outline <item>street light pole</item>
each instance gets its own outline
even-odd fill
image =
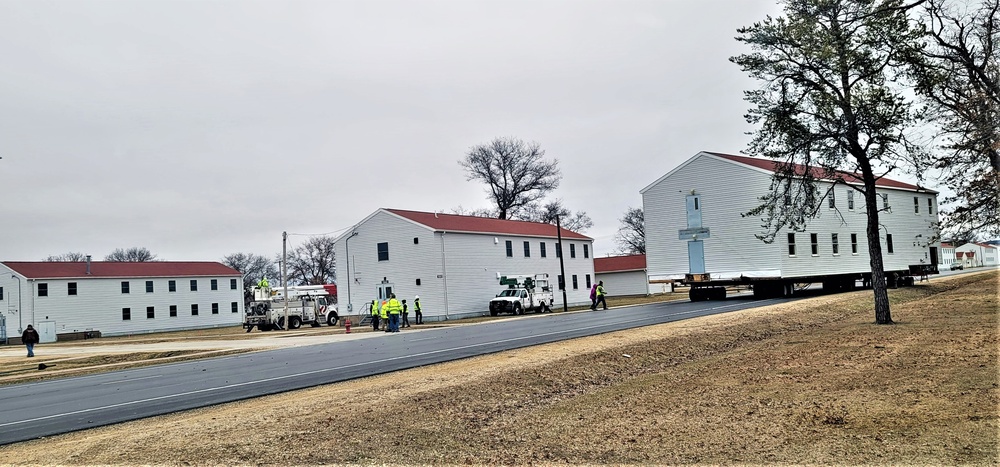
[[[346,257],[347,277],[348,306],[347,310],[349,314],[353,312],[351,297],[351,290],[350,292],[351,284],[350,267],[349,240],[354,237],[358,235],[358,231],[353,231],[345,240]]]

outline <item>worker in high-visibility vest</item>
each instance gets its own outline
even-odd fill
[[[380,316],[379,312],[378,301],[373,299],[370,305],[371,319],[373,327],[373,331],[378,331],[379,329]]]
[[[258,286],[261,289],[269,289],[269,283],[266,277],[264,277],[259,281]]]
[[[380,308],[380,316],[383,326],[385,332],[390,332],[391,330],[389,324],[389,318],[387,306],[387,300],[382,300]]]
[[[389,317],[389,327],[391,333],[399,332],[399,319],[403,309],[401,303],[396,298],[395,294],[391,294],[389,299],[384,309],[386,309]]]
[[[417,295],[414,300],[415,324],[423,324],[422,315],[422,309],[419,295]]]
[[[595,311],[598,304],[603,304],[603,309],[607,311],[607,305],[605,297],[606,292],[603,286],[603,281],[599,281],[596,292],[597,294],[597,301],[594,305]]]

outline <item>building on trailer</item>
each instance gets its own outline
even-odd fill
[[[589,304],[589,286],[594,278],[593,239],[563,228],[558,234],[556,225],[541,223],[394,209],[378,209],[336,239],[336,253],[338,273],[338,297],[341,315],[365,314],[372,300],[383,299],[392,293],[405,300],[412,313],[414,297],[419,296],[425,321],[434,321],[486,315],[489,309],[489,301],[504,288],[499,282],[498,276],[548,274],[555,293],[555,307],[562,307],[563,295],[558,288],[560,281],[560,255],[563,259],[566,278],[566,302],[571,306]],[[557,243],[560,232],[562,244]]]
[[[599,283],[602,280],[609,296],[647,295],[657,293],[664,293],[672,291],[671,283],[663,283],[653,284],[649,283],[646,267],[646,256],[643,254],[604,257],[594,258],[594,264],[596,279]]]
[[[853,288],[857,280],[870,279],[870,264],[866,231],[867,216],[863,196],[851,186],[824,181],[821,171],[798,166],[797,170],[811,170],[823,194],[828,193],[815,217],[810,219],[804,232],[781,230],[770,245],[755,237],[762,232],[762,218],[742,216],[760,204],[759,197],[768,194],[777,165],[776,161],[710,152],[700,152],[641,190],[645,222],[647,267],[650,280],[690,280],[729,281],[725,285],[757,283],[753,292],[766,296],[791,294],[797,282],[819,282],[834,289]],[[876,184],[884,268],[889,279],[911,280],[916,270],[923,274],[936,272],[939,255],[937,192],[883,177]],[[692,284],[692,299],[718,298],[711,293],[698,295],[696,289],[706,284]],[[862,185],[861,180],[841,172],[850,185]]]
[[[6,339],[19,341],[21,331],[30,323],[37,329],[43,342],[90,337],[135,334],[238,325],[242,322],[244,309],[242,273],[218,262],[88,262],[23,262],[9,261],[0,263],[0,307],[4,318],[0,323]]]

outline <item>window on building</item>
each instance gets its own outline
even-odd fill
[[[524,257],[530,257],[530,242],[528,241],[524,241],[523,244],[524,253]]]
[[[69,282],[67,285],[67,291],[68,295],[73,296],[77,295],[77,283],[75,282]],[[0,294],[0,299],[2,299],[2,294]]]
[[[191,307],[191,315],[193,316],[197,316],[198,314],[198,305],[196,304],[192,304]]]
[[[575,244],[570,244],[570,256],[571,258],[575,258],[576,257],[576,253]]]
[[[881,193],[883,208],[883,210],[888,210],[890,209],[889,202],[889,198],[887,193],[883,193],[882,195]]]
[[[573,289],[576,290],[578,289],[578,279],[576,274],[575,274],[571,276]]]
[[[174,280],[169,280],[168,283],[168,291],[171,292],[176,292],[176,281]]]
[[[126,294],[130,293],[130,283],[127,281],[122,281],[121,284],[121,292],[122,294]]]
[[[388,242],[382,242],[377,244],[378,261],[389,261],[389,255]]]
[[[828,205],[830,209],[835,208],[835,190],[831,189],[828,194]]]
[[[919,203],[919,199],[918,197],[914,197],[913,199],[914,203],[914,210],[915,214],[919,214],[919,207],[920,209]]]
[[[145,281],[145,285],[146,293],[153,293],[154,291],[154,286],[153,281]]]
[[[38,283],[37,286],[38,295],[39,297],[43,297],[48,296],[48,284],[46,283]]]
[[[505,240],[506,256],[509,257],[513,257],[513,251],[512,242],[511,240],[507,240],[506,242]]]
[[[818,234],[814,233],[813,233],[811,234],[810,235],[811,249],[811,253],[814,257],[815,256],[819,254],[818,245]]]
[[[886,234],[886,243],[887,253],[891,254],[894,253],[893,245],[892,240],[892,234]]]
[[[214,291],[218,290],[218,280],[216,279],[211,279],[210,282],[210,289]]]
[[[547,256],[546,253],[546,246],[545,242],[540,242],[540,257],[544,258]]]
[[[837,233],[832,233],[831,235],[832,253],[835,255],[839,255],[839,237]]]
[[[933,199],[929,198],[927,199],[928,203],[928,214],[932,215],[933,213]]]
[[[154,307],[152,306],[148,306],[146,310],[147,315],[147,319],[155,319],[155,314]]]
[[[3,287],[0,287],[0,300],[3,300],[4,298],[3,291]]]
[[[584,258],[589,258],[589,245],[585,244],[583,246],[583,252]]]
[[[562,252],[561,245],[560,243],[556,243],[555,246],[556,257],[559,258],[563,257],[562,256]]]
[[[237,279],[231,279],[230,282],[230,286],[231,290],[237,290],[238,286]]]
[[[585,277],[585,281],[587,289],[590,289],[592,286],[591,276],[590,274],[586,274]]]
[[[198,283],[197,279],[193,279],[191,280],[190,281],[190,291],[197,291],[198,289]]]
[[[127,321],[131,319],[131,312],[130,308],[122,308],[122,319],[123,321]]]
[[[177,317],[177,306],[175,305],[170,305],[169,308],[169,316],[172,317]]]
[[[848,208],[849,210],[853,210],[855,209],[854,200],[854,192],[852,189],[848,189],[847,194],[847,198]]]
[[[561,275],[557,275],[557,278],[558,290],[564,290],[565,288],[565,283],[563,275],[559,274]]]
[[[231,302],[231,312],[234,313],[238,313],[238,302]]]
[[[795,233],[787,233],[788,253],[789,256],[796,256],[795,241]]]
[[[419,237],[414,237],[413,240],[413,244],[417,245],[418,243],[419,245]]]
[[[213,303],[211,304],[212,314],[219,314],[219,304],[217,303]]]
[[[858,237],[856,233],[852,233],[851,236],[851,248],[853,256],[858,254]]]

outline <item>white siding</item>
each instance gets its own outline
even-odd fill
[[[43,321],[54,321],[57,333],[100,331],[103,336],[108,336],[239,325],[243,320],[243,289],[242,278],[238,276],[222,277],[84,278],[26,280],[22,277],[20,297],[24,304],[18,306],[17,279],[12,278],[10,269],[0,265],[3,275],[0,279],[0,287],[5,288],[0,310],[6,312],[7,337],[13,337],[28,324],[36,325]],[[39,284],[46,284],[48,291],[47,297],[38,295]],[[168,292],[168,280],[176,280],[177,292]],[[76,283],[77,295],[68,295],[69,283]],[[190,282],[193,278],[198,281],[198,291],[190,292]],[[177,317],[169,317],[170,305],[177,305]],[[122,293],[122,281],[129,281],[129,294]],[[191,316],[191,304],[198,304],[199,315]],[[146,293],[146,281],[153,281],[153,293]],[[130,308],[130,320],[123,320],[123,308]],[[211,279],[218,280],[218,290],[210,290]],[[147,307],[153,307],[154,318],[147,318]],[[230,288],[230,279],[237,279],[236,290]],[[218,304],[218,314],[212,314],[212,303]],[[232,312],[232,303],[237,303],[236,313]]]
[[[632,295],[647,295],[651,293],[646,272],[641,269],[636,271],[608,272],[597,274],[598,281],[603,281],[608,297]]]
[[[740,214],[750,211],[769,190],[772,173],[701,153],[642,191],[646,227],[648,275],[653,279],[679,279],[689,271],[686,240],[678,240],[678,230],[686,228],[685,196],[693,191],[701,196],[703,226],[711,230],[711,237],[704,240],[706,271],[716,276],[737,276],[744,274],[780,275],[786,277],[870,271],[864,203],[860,193],[854,194],[855,204],[853,211],[847,208],[847,192],[854,189],[841,185],[836,186],[836,209],[827,208],[826,199],[817,217],[810,221],[806,231],[795,233],[796,255],[788,255],[787,231],[780,232],[771,245],[755,238],[762,230],[760,218],[744,218]],[[932,194],[881,188],[877,192],[888,194],[891,210],[880,212],[881,233],[886,270],[906,270],[908,265],[933,262],[927,240],[934,237],[937,214],[936,196]],[[818,242],[818,254],[812,255],[810,235],[816,233]],[[838,233],[839,253],[835,255],[832,250],[832,233]],[[851,248],[851,233],[857,234],[858,253],[853,255]],[[889,253],[885,247],[886,233],[893,237],[893,253]],[[920,210],[914,213],[913,196],[918,198]],[[928,199],[933,211],[928,213]]]
[[[348,292],[347,282],[350,282],[350,299],[354,310],[351,314],[361,314],[366,304],[377,297],[378,288],[383,279],[392,284],[398,299],[406,299],[411,311],[414,296],[419,294],[425,319],[431,321],[488,314],[488,302],[502,289],[495,274],[506,275],[548,273],[553,287],[557,285],[559,262],[555,254],[555,239],[451,232],[438,232],[380,209],[355,226],[356,236],[350,238],[350,232],[338,238],[336,248],[338,272],[338,298],[342,314],[347,314]],[[583,258],[582,244],[588,244],[588,252],[594,251],[591,240],[564,240],[567,295],[570,305],[589,303],[589,292],[585,286],[585,275],[589,273],[593,281],[593,258]],[[389,261],[378,261],[377,243],[388,242]],[[531,256],[525,259],[523,245],[524,240],[530,241]],[[540,258],[539,242],[546,242],[547,258]],[[513,257],[506,257],[506,240],[512,241]],[[556,289],[555,294],[557,307],[562,305],[562,293]],[[576,258],[570,258],[570,243],[576,244]],[[578,289],[572,289],[572,277],[575,273],[578,277]]]

